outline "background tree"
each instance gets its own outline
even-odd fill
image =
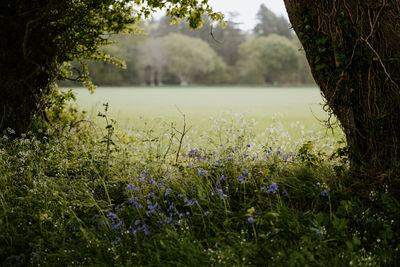
[[[271,34],[275,34],[284,36],[288,38],[294,37],[292,31],[289,27],[289,22],[282,16],[278,16],[269,9],[262,3],[257,13],[257,20],[260,21],[256,25],[254,29],[254,33],[259,36],[267,36]]]
[[[400,22],[400,0],[354,1],[337,0],[325,1],[285,0],[290,19],[297,34],[305,50],[313,75],[325,98],[330,111],[338,118],[346,136],[351,164],[354,175],[359,178],[355,180],[354,188],[366,194],[371,190],[389,191],[393,192],[399,196],[400,182],[400,142]]]
[[[199,2],[195,0],[175,1],[132,1],[106,0],[100,1],[84,0],[78,1],[62,0],[56,1],[22,0],[20,1],[1,1],[0,6],[0,24],[1,32],[0,55],[0,132],[9,127],[20,133],[30,128],[34,118],[38,119],[45,116],[45,111],[53,105],[57,106],[52,95],[57,94],[55,83],[58,77],[65,78],[68,73],[60,67],[65,63],[75,60],[83,64],[78,79],[83,79],[89,85],[86,78],[88,74],[85,60],[101,60],[118,63],[105,53],[100,50],[101,46],[108,44],[110,35],[112,34],[131,30],[133,24],[137,23],[141,16],[148,16],[156,9],[166,7],[167,15],[177,19],[186,17],[191,28],[201,27],[203,14],[207,12],[212,19],[222,19],[222,15],[213,12],[205,1]]]
[[[290,82],[294,77],[293,73],[296,73],[299,69],[299,62],[300,56],[295,46],[285,37],[284,37],[273,34],[266,37],[260,37],[242,44],[239,49],[240,60],[239,65],[242,72],[242,77],[244,77],[244,82],[249,82],[254,81],[258,83],[262,82],[271,84],[282,82]]]
[[[139,47],[138,63],[141,69],[141,72],[144,74],[146,83],[152,86],[157,85],[162,85],[162,79],[164,71],[167,65],[167,57],[162,38],[151,38]]]
[[[200,39],[187,36],[180,34],[172,33],[167,36],[163,37],[163,42],[166,54],[167,62],[167,69],[179,78],[181,85],[186,85],[194,80],[197,76],[202,75],[226,68],[226,67],[222,60],[207,43]]]
[[[218,25],[214,25],[215,23],[206,16],[203,17],[203,27],[194,31],[189,28],[186,22],[182,20],[178,23],[171,25],[171,18],[167,17],[163,17],[157,22],[152,22],[157,25],[151,32],[151,35],[156,37],[165,36],[171,33],[178,33],[192,37],[201,39],[206,42],[216,51],[218,55],[222,57],[227,64],[233,66],[236,62],[238,58],[238,46],[246,40],[245,36],[238,26],[239,24],[234,21],[236,15],[231,13],[231,19],[227,21],[225,29]]]

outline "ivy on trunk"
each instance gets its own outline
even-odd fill
[[[292,24],[303,46],[314,77],[326,101],[328,110],[337,117],[345,133],[349,150],[349,156],[353,175],[358,178],[354,180],[353,188],[362,194],[372,190],[399,192],[400,118],[400,0],[376,0],[370,1],[360,0],[356,1],[336,0],[311,1],[305,0],[285,0],[286,7]]]

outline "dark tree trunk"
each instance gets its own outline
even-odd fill
[[[44,26],[40,27],[42,16],[38,10],[34,8],[25,10],[18,9],[19,5],[0,5],[0,37],[2,41],[0,43],[0,133],[9,128],[13,129],[18,135],[29,130],[31,126],[34,116],[42,117],[44,110],[44,99],[50,87],[55,82],[55,58],[52,54],[49,42],[46,38]],[[10,23],[10,21],[15,21],[19,23]]]
[[[314,78],[319,86],[330,110],[339,120],[346,136],[352,171],[356,177],[354,187],[364,191],[373,189],[382,191],[387,189],[393,192],[399,193],[400,118],[400,0],[360,0],[356,1],[338,0],[323,0],[319,1],[299,0],[285,0],[286,7],[292,24],[305,50]]]

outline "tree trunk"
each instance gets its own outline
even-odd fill
[[[18,135],[29,130],[32,124],[32,117],[44,112],[43,96],[47,94],[50,87],[55,82],[55,58],[44,34],[38,30],[42,16],[31,11],[27,12],[19,10],[16,6],[9,5],[7,6],[1,6],[0,23],[1,27],[0,36],[1,41],[0,44],[0,134],[8,128],[13,129]],[[8,23],[14,21],[19,23]]]
[[[315,80],[320,88],[330,112],[336,116],[344,131],[349,149],[349,154],[351,169],[356,178],[353,186],[364,192],[372,190],[399,192],[400,116],[400,0],[360,0],[356,1],[334,0],[311,1],[307,0],[285,0],[286,7],[292,24],[303,46]]]

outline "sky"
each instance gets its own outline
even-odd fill
[[[283,0],[207,0],[210,4],[216,11],[220,11],[225,14],[229,20],[229,13],[234,12],[238,13],[238,17],[235,20],[235,22],[242,23],[240,26],[243,30],[251,30],[257,22],[256,19],[256,14],[261,4],[263,4],[268,8],[278,15],[284,15],[287,19],[287,14]]]

